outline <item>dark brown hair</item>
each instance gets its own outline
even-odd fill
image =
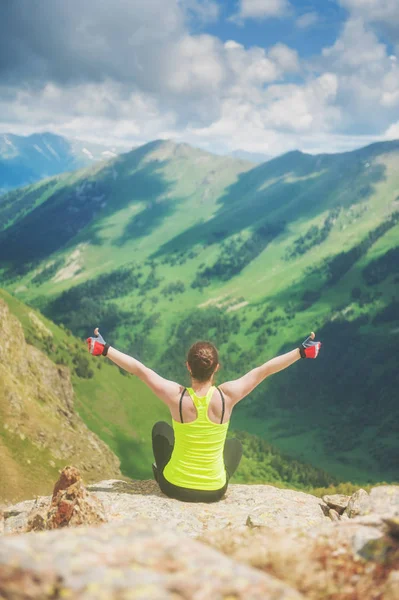
[[[191,346],[188,352],[187,358],[187,362],[190,368],[192,377],[198,381],[202,382],[210,379],[219,361],[218,352],[216,348],[212,343],[205,341],[198,341]]]

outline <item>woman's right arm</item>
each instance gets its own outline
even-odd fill
[[[262,365],[253,369],[243,376],[241,378],[224,383],[220,387],[223,393],[228,396],[234,405],[245,397],[256,387],[269,376],[286,368],[301,358],[299,347],[285,354],[276,357],[268,361]]]
[[[242,377],[238,379],[224,383],[220,387],[222,391],[230,400],[233,406],[245,397],[267,377],[288,367],[301,358],[316,358],[319,352],[321,346],[321,342],[310,341],[315,337],[313,331],[310,336],[302,343],[300,347],[282,355],[280,355],[268,361],[262,365],[250,371]]]

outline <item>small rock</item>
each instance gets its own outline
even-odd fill
[[[81,480],[77,480],[74,484],[70,485],[67,489],[58,491],[57,496],[53,499],[51,507],[48,513],[47,529],[56,529],[71,525],[73,526],[98,524],[107,522],[103,506],[100,500],[91,495],[85,488]]]
[[[66,466],[61,472],[60,476],[53,489],[52,502],[54,502],[56,498],[59,491],[61,490],[65,490],[72,485],[78,481],[82,480],[79,470],[75,467],[71,466]]]
[[[335,510],[331,508],[329,510],[329,515],[332,521],[339,521],[340,519],[339,513]]]
[[[338,514],[342,514],[346,508],[350,499],[350,496],[339,494],[333,495],[324,495],[322,498],[325,503],[331,508],[335,510]]]
[[[246,520],[246,526],[252,528],[262,526],[263,523],[258,519],[255,519],[249,515],[248,516]]]
[[[28,515],[27,520],[27,524],[25,529],[27,532],[34,531],[44,531],[47,527],[47,519],[49,507],[49,499],[45,497],[38,497],[35,502]]]
[[[41,531],[47,529],[56,529],[69,526],[92,525],[107,522],[103,504],[100,500],[86,490],[79,471],[73,467],[66,467],[61,473],[60,477],[55,486],[51,502],[45,497],[36,500],[28,515],[25,531]]]
[[[26,529],[27,532],[34,531],[41,531],[46,530],[47,526],[47,511],[40,510],[36,510],[30,515],[29,515],[27,524]]]
[[[369,494],[363,489],[358,489],[350,498],[347,506],[344,512],[351,518],[356,517],[354,516],[369,514],[371,506]]]
[[[4,510],[4,534],[17,533],[21,532],[26,530],[27,520],[29,515],[37,503],[37,500],[28,500],[17,504]]]

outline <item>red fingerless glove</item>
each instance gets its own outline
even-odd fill
[[[318,341],[314,341],[309,338],[307,338],[301,345],[299,348],[300,352],[301,358],[309,358],[313,359],[317,357],[322,343]]]
[[[88,349],[91,354],[95,356],[103,355],[106,356],[110,345],[106,343],[102,337],[99,333],[94,337],[89,337],[86,341],[88,345]]]

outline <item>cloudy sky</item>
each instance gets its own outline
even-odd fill
[[[238,149],[274,155],[296,148],[309,152],[336,152],[362,146],[377,140],[399,138],[399,0],[38,0],[0,0],[0,131],[24,134],[40,131],[51,131],[84,140],[134,145],[158,138],[170,138],[217,152],[230,152]]]

